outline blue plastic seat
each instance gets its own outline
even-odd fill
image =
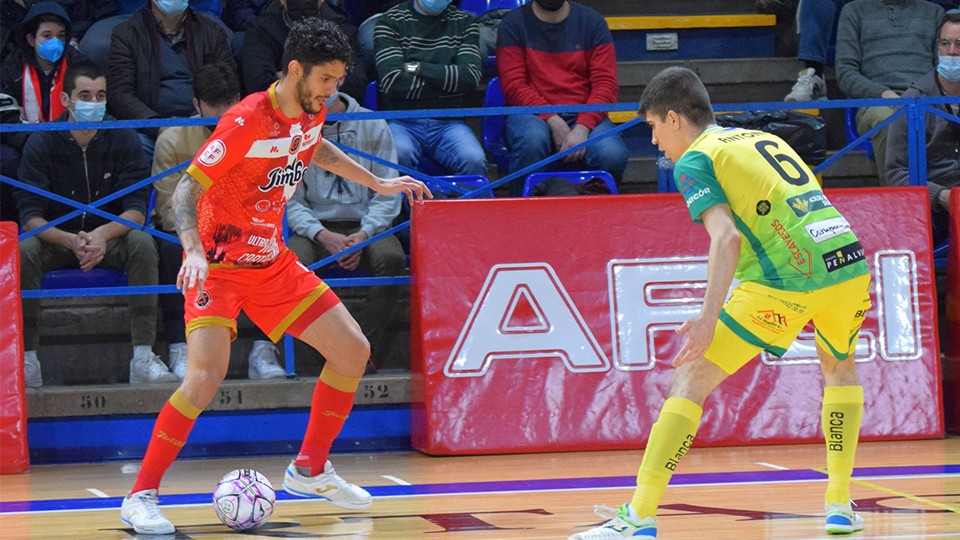
[[[857,129],[856,122],[856,115],[859,108],[847,108],[845,111],[845,124],[847,140],[847,144],[850,144],[860,136]],[[869,138],[860,143],[859,147],[853,148],[863,151],[869,159],[874,160],[875,158],[871,141]]]
[[[94,268],[86,273],[76,267],[69,269],[53,270],[44,273],[41,280],[41,289],[50,289],[84,288],[99,287],[118,287],[127,286],[128,282],[126,273],[121,270],[109,268]]]
[[[555,177],[561,177],[577,185],[585,183],[595,178],[600,178],[607,186],[610,190],[611,194],[617,194],[618,192],[614,178],[609,172],[600,170],[586,170],[584,171],[568,171],[546,172],[537,172],[529,174],[526,178],[523,189],[522,196],[529,197],[536,185],[548,178]]]
[[[481,126],[482,142],[484,148],[493,158],[501,175],[505,175],[509,168],[509,152],[505,145],[504,139],[505,115],[482,116]],[[505,103],[498,77],[493,77],[489,81],[485,92],[483,104],[485,108],[498,107],[504,107]]]
[[[461,0],[460,5],[460,9],[464,10],[479,16],[490,10],[499,9],[514,9],[525,4],[529,0]]]
[[[945,240],[933,248],[933,253],[935,268],[946,268],[948,263],[949,241]]]
[[[489,184],[488,179],[482,175],[450,175],[448,176],[436,176],[433,180],[439,180],[455,186],[473,191],[486,187],[487,188],[481,192],[479,197],[471,197],[474,198],[495,198],[492,189],[488,188]],[[466,194],[464,194],[437,183],[428,180],[426,183],[432,192],[450,196],[449,198],[458,198]]]

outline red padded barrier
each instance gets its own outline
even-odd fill
[[[0,221],[0,474],[20,473],[29,470],[29,459],[27,443],[27,419],[23,367],[22,363],[23,353],[22,318],[20,291],[18,234],[17,223]]]
[[[946,320],[944,326],[944,406],[951,431],[960,432],[960,210],[960,188],[953,188],[951,192],[951,213],[947,278],[947,299]]]
[[[642,448],[666,394],[672,370],[668,364],[680,343],[672,329],[700,310],[709,240],[702,226],[693,225],[678,194],[528,199],[508,199],[429,202],[414,209],[411,356],[412,360],[413,447],[437,455]],[[866,440],[938,437],[944,435],[928,211],[902,212],[902,208],[929,208],[925,188],[835,190],[827,194],[860,235],[873,276],[873,308],[868,314],[857,350],[867,402],[862,433]],[[708,400],[697,444],[712,445],[805,442],[820,440],[821,382],[809,331],[796,342],[784,359],[763,355],[726,381]]]

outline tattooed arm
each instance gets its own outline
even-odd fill
[[[312,163],[325,170],[386,195],[398,193],[406,193],[410,200],[423,200],[424,195],[432,198],[431,192],[423,183],[408,176],[403,176],[390,179],[380,178],[361,166],[330,142],[323,138],[313,154]]]
[[[203,290],[203,286],[208,274],[208,265],[197,227],[197,202],[204,189],[193,177],[185,173],[177,184],[171,199],[176,229],[185,253],[185,257],[177,279],[177,287],[184,292],[196,286],[198,295]]]

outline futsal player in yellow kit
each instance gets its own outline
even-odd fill
[[[603,525],[572,536],[569,540],[594,540],[623,537],[653,539],[657,536],[656,512],[670,478],[694,440],[705,399],[715,387],[763,350],[781,356],[811,318],[816,328],[816,345],[825,385],[821,418],[826,439],[828,482],[825,496],[826,532],[840,535],[862,530],[864,521],[851,510],[849,488],[862,414],[863,396],[853,356],[859,330],[869,306],[870,279],[862,248],[846,220],[831,204],[802,160],[783,140],[766,132],[717,127],[707,92],[697,75],[686,68],[667,68],[651,80],[641,98],[641,111],[653,133],[652,141],[675,163],[674,180],[694,221],[703,223],[710,237],[707,286],[701,312],[676,330],[685,340],[672,363],[676,368],[669,393],[650,434],[639,471],[634,497]],[[734,277],[741,282],[724,302]]]

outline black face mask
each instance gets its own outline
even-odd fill
[[[544,10],[552,12],[560,10],[563,6],[566,0],[534,0],[536,4],[540,6]]]
[[[291,22],[294,22],[306,18],[319,16],[319,9],[317,0],[287,0],[286,5],[286,12]]]

